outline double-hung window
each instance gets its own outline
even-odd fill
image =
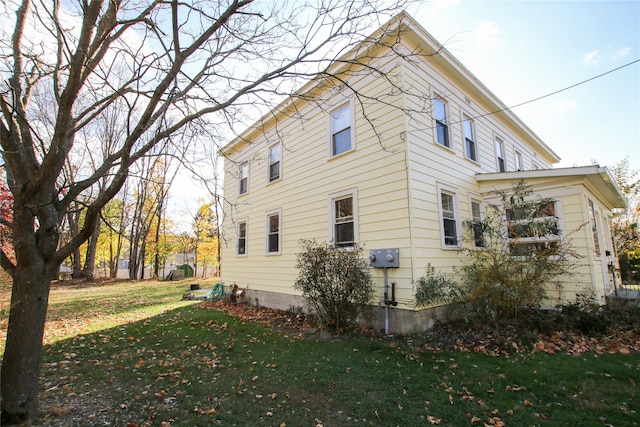
[[[495,141],[495,145],[497,161],[498,171],[500,172],[504,172],[506,171],[506,167],[504,151],[504,145],[503,141],[496,137]]]
[[[472,215],[471,229],[473,233],[474,247],[479,248],[485,247],[484,230],[482,224],[482,214],[481,203],[472,199],[471,204],[471,217]]]
[[[443,146],[450,148],[449,135],[446,104],[442,100],[438,98],[433,98],[433,104],[434,114],[436,133],[436,138],[437,142]]]
[[[279,143],[274,145],[269,148],[269,160],[268,181],[272,182],[279,179],[281,176],[281,165],[282,153],[281,144]]]
[[[331,212],[332,222],[331,227],[332,239],[336,247],[353,247],[357,239],[357,198],[355,190],[334,195],[330,197],[331,203]]]
[[[548,252],[555,253],[560,244],[561,237],[560,232],[559,218],[557,214],[557,206],[556,201],[546,201],[537,205],[534,210],[528,209],[516,209],[506,208],[508,235],[511,254],[515,256],[524,256],[528,257],[537,252]]]
[[[443,190],[440,190],[439,196],[441,200],[439,200],[442,231],[442,239],[443,247],[458,248],[459,241],[458,232],[459,227],[458,224],[455,193]]]
[[[246,255],[247,251],[247,221],[239,221],[237,224],[237,255]]]
[[[596,256],[601,256],[600,249],[600,245],[599,240],[597,220],[596,213],[593,201],[590,199],[588,199],[588,208],[592,230],[593,239],[594,245],[594,252]]]
[[[281,224],[280,222],[281,216],[279,211],[275,212],[267,214],[267,254],[276,254],[280,253],[280,236]]]
[[[516,169],[517,171],[521,171],[524,170],[523,164],[523,160],[522,155],[520,152],[516,151],[515,154]]]
[[[352,132],[352,120],[351,105],[348,103],[332,113],[331,116],[331,155],[336,156],[353,149]]]
[[[465,154],[467,158],[473,161],[477,161],[476,145],[474,127],[473,120],[464,116],[463,123],[465,142]]]
[[[247,162],[240,164],[239,169],[239,194],[241,195],[247,193],[248,189],[248,179],[249,167]]]

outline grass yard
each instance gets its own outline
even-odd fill
[[[379,426],[439,425],[444,426],[640,426],[640,354],[567,354],[522,353],[499,357],[473,352],[429,352],[408,337],[388,337],[367,333],[330,337],[236,317],[201,303],[180,300],[190,282],[157,282],[113,283],[78,287],[56,286],[52,293],[41,378],[41,425],[72,426],[102,425],[125,426]],[[6,333],[7,288],[0,296],[2,334]]]

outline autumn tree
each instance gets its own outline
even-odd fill
[[[219,223],[213,208],[215,202],[201,205],[193,219],[194,246],[196,267],[194,275],[198,276],[198,268],[201,267],[201,274],[204,274],[208,266],[216,268],[219,264]]]
[[[621,274],[623,283],[633,283],[638,284],[640,280],[640,180],[639,171],[630,169],[629,159],[625,158],[616,164],[612,169],[612,174],[627,203],[627,210],[616,210],[612,219],[615,249],[620,261]]]
[[[6,345],[1,369],[3,425],[31,422],[36,414],[42,341],[51,283],[63,261],[92,235],[104,206],[120,192],[133,165],[146,156],[159,153],[153,149],[164,142],[185,148],[193,140],[205,137],[213,144],[218,144],[288,96],[307,97],[313,95],[292,91],[303,81],[317,75],[318,82],[358,94],[341,76],[333,75],[329,64],[334,61],[349,65],[347,73],[366,72],[385,78],[386,70],[372,70],[366,51],[357,56],[348,54],[358,42],[391,44],[388,53],[408,55],[392,48],[398,37],[384,38],[384,31],[370,35],[372,29],[397,11],[397,3],[385,8],[373,0],[356,0],[304,2],[243,0],[167,1],[130,2],[123,0],[40,0],[8,0],[3,3],[1,32],[0,143],[7,184],[14,200],[11,228],[15,260],[1,251],[0,264],[11,276],[13,281]],[[61,228],[66,214],[81,200],[84,212],[82,224],[68,241],[61,242]],[[121,131],[107,146],[101,139],[101,126],[95,126],[101,115],[114,111]],[[71,158],[79,170],[72,180],[64,179],[64,166]],[[80,147],[92,147],[93,157],[84,156]]]

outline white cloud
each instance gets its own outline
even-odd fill
[[[583,63],[587,65],[594,65],[598,64],[601,60],[601,57],[599,49],[596,49],[584,55],[583,59]]]
[[[482,21],[476,28],[474,32],[474,40],[477,45],[493,50],[496,50],[503,46],[506,42],[500,36],[501,29],[494,21]]]
[[[428,3],[429,14],[436,14],[441,11],[449,8],[453,8],[457,7],[461,0],[433,0]]]
[[[627,47],[623,47],[625,48],[620,48],[618,51],[613,54],[611,58],[612,60],[616,60],[620,58],[625,57],[629,55],[631,51],[631,48]]]
[[[567,100],[569,101],[564,101],[553,104],[553,109],[560,113],[565,113],[571,110],[573,110],[577,108],[577,102],[574,100]]]

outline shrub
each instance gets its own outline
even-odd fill
[[[304,240],[300,242],[301,252],[297,254],[297,267],[299,271],[294,287],[302,292],[308,306],[313,309],[323,324],[339,333],[343,329],[356,321],[359,314],[363,313],[363,308],[371,303],[374,293],[374,287],[370,272],[369,261],[363,255],[362,249],[358,246],[352,249],[342,249],[326,243],[319,244],[312,240]]]
[[[451,275],[438,271],[429,263],[426,269],[426,274],[413,283],[416,293],[416,306],[426,306],[442,304],[448,304],[461,301],[465,296],[464,290]]]
[[[532,197],[532,192],[522,180],[509,192],[495,191],[501,201],[497,204],[488,205],[484,219],[465,223],[466,239],[474,244],[464,248],[469,262],[462,269],[469,302],[473,315],[483,320],[494,320],[498,318],[517,319],[521,309],[530,306],[538,307],[545,298],[548,287],[555,284],[557,276],[572,274],[574,252],[559,228],[554,201],[550,199]]]

